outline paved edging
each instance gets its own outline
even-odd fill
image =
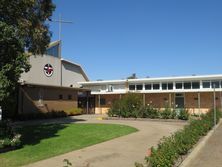
[[[185,123],[189,121],[187,120],[172,119],[158,119],[144,118],[129,118],[115,117],[104,117],[101,119],[106,120],[117,120],[132,121],[146,121],[161,122],[180,122]]]
[[[189,163],[197,156],[200,151],[204,146],[213,134],[216,129],[217,131],[217,127],[218,128],[221,123],[222,125],[222,120],[221,118],[218,124],[217,124],[215,128],[214,128],[210,131],[209,131],[207,135],[203,137],[203,138],[198,144],[192,151],[185,159],[181,164],[180,167],[189,167]]]

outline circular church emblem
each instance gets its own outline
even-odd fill
[[[53,68],[51,64],[46,64],[44,67],[44,72],[47,77],[51,77],[53,74]]]

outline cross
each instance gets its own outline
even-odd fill
[[[59,23],[59,40],[61,40],[61,33],[62,27],[62,23],[69,23],[69,24],[74,22],[69,21],[66,21],[62,20],[61,15],[60,13],[59,15],[59,19],[58,20],[48,19],[48,20],[52,22],[56,22]]]

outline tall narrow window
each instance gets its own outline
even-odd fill
[[[68,95],[68,100],[72,100],[72,95]]]
[[[172,90],[173,88],[173,83],[168,83],[168,90]]]
[[[191,89],[191,82],[184,82],[184,89]]]
[[[160,89],[160,84],[158,83],[154,83],[153,86],[153,90],[157,90]]]
[[[212,81],[212,88],[220,88],[220,81]]]
[[[135,85],[129,85],[129,90],[135,90]]]
[[[182,89],[183,85],[183,83],[182,82],[178,82],[177,84],[176,82],[176,89]]]
[[[192,82],[192,89],[199,89],[200,87],[200,82]]]
[[[106,105],[106,99],[102,98],[100,100],[100,105]]]
[[[112,85],[108,85],[108,92],[113,92],[113,86]]]
[[[205,81],[201,82],[203,83],[203,88],[210,88],[211,82],[212,81]]]
[[[167,83],[162,83],[162,90],[167,90]]]
[[[136,85],[136,89],[138,90],[142,90],[143,89],[143,85]]]
[[[145,86],[145,90],[151,90],[152,86],[151,84],[146,84]]]

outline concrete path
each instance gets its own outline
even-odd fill
[[[63,160],[68,159],[73,165],[73,167],[133,167],[135,162],[144,162],[144,158],[146,154],[148,148],[157,144],[160,139],[164,136],[170,135],[170,134],[183,127],[185,123],[176,122],[165,122],[143,121],[131,121],[109,120],[100,120],[97,118],[95,118],[99,116],[87,115],[83,116],[74,117],[80,120],[86,120],[79,123],[103,123],[122,124],[131,126],[136,128],[140,131],[105,142],[98,144],[79,150],[71,152],[58,156],[52,158],[37,162],[33,164],[27,165],[27,167],[41,167],[45,166],[50,167],[60,167],[64,166]]]
[[[219,126],[203,147],[199,152],[197,156],[187,165],[190,167],[221,167],[222,165],[222,124],[219,125]]]

